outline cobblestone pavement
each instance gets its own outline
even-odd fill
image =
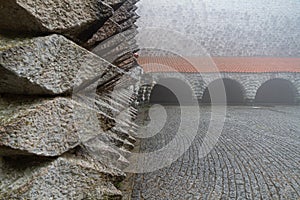
[[[201,108],[202,116],[207,116],[201,120],[199,131],[192,145],[185,154],[170,166],[154,172],[136,175],[132,197],[133,200],[146,199],[153,199],[157,200],[166,199],[178,199],[182,200],[189,199],[300,199],[300,107],[286,107],[282,106],[274,107],[263,107],[259,108],[251,107],[228,107],[225,125],[221,136],[216,146],[206,157],[199,159],[198,154],[198,148],[201,144],[202,138],[206,133],[209,121],[210,111],[209,107],[205,107]],[[140,147],[140,151],[153,151],[162,147],[171,140],[176,132],[176,121],[180,120],[180,112],[178,107],[167,107],[168,120],[165,126],[160,133],[153,137],[148,139],[142,139]]]

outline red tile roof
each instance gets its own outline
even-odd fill
[[[263,57],[215,57],[211,58],[207,57],[192,57],[188,58],[176,57],[140,57],[138,60],[139,63],[143,68],[146,73],[153,72],[172,72],[195,73],[199,72],[203,73],[214,72],[229,72],[252,73],[280,72],[300,72],[300,58],[285,58]]]

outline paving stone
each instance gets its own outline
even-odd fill
[[[264,107],[260,109],[254,109],[250,107],[242,106],[228,106],[227,110],[228,117],[225,122],[225,126],[216,146],[213,149],[206,157],[199,159],[197,150],[202,144],[202,137],[206,134],[209,118],[202,118],[200,124],[206,124],[200,126],[196,137],[192,145],[178,160],[167,167],[153,172],[138,175],[135,181],[134,195],[131,199],[140,199],[145,195],[150,199],[187,199],[192,193],[192,199],[274,199],[296,199],[300,198],[299,189],[299,182],[297,179],[299,172],[297,165],[300,161],[299,141],[300,141],[299,133],[300,128],[299,124],[300,114],[300,106],[279,106],[270,108]],[[140,140],[140,152],[152,152],[161,148],[173,138],[177,130],[175,123],[180,119],[180,107],[170,106],[165,107],[168,114],[168,118],[163,129],[153,137]],[[201,116],[210,116],[210,108],[204,106],[200,108]],[[139,117],[144,120],[140,125],[146,124],[150,123],[145,113],[141,112]],[[288,127],[294,127],[295,132],[287,132]],[[193,182],[193,188],[189,187],[189,182]],[[194,176],[194,169],[198,176]],[[188,107],[185,109],[193,109],[193,107]],[[142,131],[148,131],[146,128]]]

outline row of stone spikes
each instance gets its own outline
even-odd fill
[[[0,3],[0,154],[0,199],[107,199],[121,199],[122,195],[115,185],[124,178],[126,174],[121,170],[129,164],[127,159],[135,141],[134,135],[139,127],[132,121],[138,112],[134,106],[139,77],[130,73],[137,68],[137,63],[133,56],[138,50],[134,37],[137,33],[134,23],[138,17],[135,13],[137,0],[66,0],[62,1],[58,0],[43,1],[9,0]]]

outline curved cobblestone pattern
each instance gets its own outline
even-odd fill
[[[206,117],[201,119],[198,134],[189,150],[173,164],[166,168],[150,173],[136,175],[132,199],[136,200],[143,199],[243,199],[300,199],[300,172],[299,168],[300,158],[300,130],[299,120],[300,116],[300,107],[286,107],[228,107],[225,125],[222,134],[213,150],[205,158],[199,159],[198,152],[202,143],[203,137],[206,133],[210,117],[210,111],[209,107],[201,107],[201,115]],[[180,116],[179,107],[166,107],[169,119],[160,133],[149,139],[141,140],[140,151],[153,151],[162,147],[172,139],[177,130],[176,125]],[[146,117],[144,123],[148,123]]]

